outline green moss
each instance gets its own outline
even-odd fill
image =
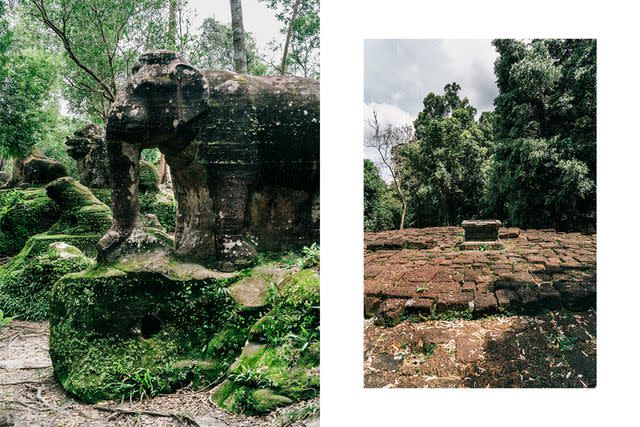
[[[105,399],[133,398],[171,391],[191,382],[198,388],[225,379],[215,390],[212,399],[222,407],[235,412],[263,413],[292,402],[317,396],[319,388],[319,279],[315,271],[307,270],[291,273],[274,291],[265,310],[243,311],[230,296],[226,285],[237,279],[236,275],[222,275],[193,264],[185,264],[156,252],[106,266],[96,266],[84,271],[66,275],[54,285],[51,298],[51,327],[50,350],[55,375],[69,393],[89,402]],[[266,274],[263,269],[246,271],[245,276]],[[247,343],[251,331],[262,341]],[[255,333],[257,319],[267,328]]]
[[[269,347],[265,345],[257,347],[254,344],[252,349],[248,352],[246,347],[239,359],[232,367],[228,373],[226,381],[215,389],[212,398],[219,406],[230,411],[255,414],[261,414],[296,401],[316,397],[319,390],[319,372],[317,363],[304,363],[310,360],[301,357],[300,350],[291,345],[283,345],[279,347]],[[305,350],[311,352],[319,352],[319,344]]]
[[[47,234],[72,234],[95,233],[103,234],[110,226],[112,221],[111,212],[108,206],[98,200],[90,190],[79,182],[68,177],[64,177],[56,180],[47,185],[46,190],[50,198],[53,199],[60,208],[62,212],[58,221],[48,230]]]
[[[106,206],[111,207],[112,205],[112,190],[109,188],[90,188],[91,191],[98,200],[106,205]]]
[[[43,241],[36,238],[31,238],[21,253],[0,269],[0,309],[16,318],[33,321],[40,321],[46,319],[49,313],[49,294],[53,283],[66,274],[82,270],[93,265],[93,261],[83,255],[80,250],[72,246],[65,246],[63,251],[56,249],[61,246],[56,243],[50,243],[49,239]]]
[[[139,189],[140,193],[157,193],[159,189],[160,178],[156,166],[146,161],[142,160],[140,163],[139,174]]]
[[[139,194],[140,210],[142,214],[152,214],[156,215],[162,225],[167,231],[171,233],[175,231],[176,217],[176,205],[172,193],[160,193],[152,192],[150,193],[143,193]],[[100,201],[108,206],[111,206],[112,196],[110,189],[92,189],[95,195]]]
[[[29,237],[46,231],[57,221],[60,215],[60,209],[47,195],[44,189],[30,189],[26,190],[0,190],[0,256],[12,256],[18,253],[25,244]]]
[[[159,201],[152,203],[149,208],[149,213],[155,214],[162,225],[168,232],[174,232],[176,225],[176,205],[174,201],[165,201],[159,200]]]
[[[308,269],[290,275],[274,290],[270,298],[272,308],[251,329],[250,342],[246,344],[240,356],[229,369],[226,382],[217,387],[212,396],[212,400],[225,409],[237,412],[258,414],[270,411],[276,407],[317,396],[319,389],[319,278],[314,270]]]
[[[261,319],[251,330],[251,339],[257,342],[266,342],[272,345],[278,345],[287,340],[292,334],[308,341],[315,339],[319,334],[319,277],[314,269],[304,269],[284,279],[278,287],[272,290],[271,296],[273,307],[270,312]]]
[[[186,379],[199,386],[209,384],[223,373],[240,351],[240,341],[246,339],[249,327],[256,319],[241,315],[216,278],[189,278],[189,268],[173,261],[161,263],[153,261],[159,272],[144,271],[148,266],[136,262],[94,267],[80,273],[66,275],[53,286],[52,299],[50,352],[54,367],[54,373],[68,392],[86,401],[155,394],[173,390],[185,384]]]

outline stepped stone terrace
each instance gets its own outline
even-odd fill
[[[431,320],[446,317],[479,318],[494,314],[536,314],[551,310],[563,309],[577,312],[594,308],[596,303],[596,235],[557,232],[553,230],[524,230],[501,227],[498,232],[502,248],[495,251],[491,246],[478,245],[477,250],[460,250],[464,239],[464,229],[457,227],[435,227],[429,228],[365,233],[365,317],[373,318],[376,325],[391,326],[404,319]]]

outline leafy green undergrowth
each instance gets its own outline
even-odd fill
[[[18,256],[14,257],[9,264],[0,269],[0,307],[15,318],[32,321],[43,321],[49,316],[49,296],[52,284],[63,276],[69,273],[80,271],[93,265],[94,261],[84,256],[80,250],[73,246],[57,241],[60,236],[35,236],[30,239]],[[58,250],[57,247],[63,247],[63,251]],[[95,243],[96,238],[90,240]]]
[[[58,219],[60,215],[60,209],[47,195],[43,188],[36,189],[10,190],[0,190],[0,256],[13,256],[20,251],[30,236],[44,232],[50,228]]]
[[[279,252],[271,252],[263,251],[258,253],[257,265],[274,265],[286,268],[298,267],[299,268],[311,268],[319,266],[320,258],[320,247],[318,243],[314,242],[309,246],[304,246],[300,253],[290,251],[285,253]]]
[[[153,191],[139,194],[140,210],[142,215],[149,214],[154,214],[166,231],[171,233],[175,231],[176,221],[176,205],[173,193],[162,191],[161,192]],[[91,189],[99,200],[108,206],[112,206],[112,195],[110,189]]]
[[[317,396],[319,388],[319,278],[314,269],[305,269],[291,275],[283,280],[281,284],[273,287],[269,298],[271,308],[251,329],[248,342],[245,346],[242,353],[229,370],[226,380],[215,389],[211,399],[221,407],[231,411],[254,414],[263,413],[293,402]]]
[[[10,317],[5,316],[2,310],[0,310],[0,329],[1,329],[9,324],[12,320]]]

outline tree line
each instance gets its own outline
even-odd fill
[[[64,163],[72,173],[75,169],[74,163],[65,153],[64,138],[85,123],[104,124],[118,91],[130,75],[135,59],[145,50],[166,49],[178,51],[190,62],[201,69],[234,70],[255,75],[290,74],[319,79],[319,0],[256,0],[272,10],[281,27],[282,40],[273,39],[266,48],[261,49],[251,33],[242,28],[242,12],[240,0],[230,0],[226,7],[231,9],[233,23],[227,24],[208,16],[198,28],[194,28],[195,11],[190,8],[188,0],[0,0],[0,166],[8,159],[19,160],[34,154],[49,156]]]
[[[587,39],[552,39],[524,41],[503,39],[492,42],[498,54],[494,67],[499,93],[494,102],[495,110],[478,115],[468,99],[460,96],[461,86],[454,82],[446,85],[443,94],[430,93],[424,98],[422,110],[409,128],[411,135],[407,137],[407,128],[378,123],[376,115],[368,123],[371,130],[364,144],[377,150],[381,160],[378,164],[364,160],[364,225],[366,230],[373,231],[397,228],[458,225],[467,218],[498,218],[508,225],[526,228],[552,228],[563,231],[595,231],[596,223],[596,41]]]

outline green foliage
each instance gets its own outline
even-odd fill
[[[80,271],[93,265],[92,261],[81,254],[77,256],[58,256],[49,254],[46,247],[32,243],[25,245],[25,249],[8,264],[0,268],[0,307],[15,318],[32,321],[43,321],[49,316],[49,295],[52,285],[60,278],[68,273]]]
[[[50,94],[54,89],[57,78],[58,65],[49,54],[37,49],[30,48],[16,51],[11,51],[7,54],[0,70],[0,156],[5,157],[25,158],[31,153],[34,146],[41,140],[46,138],[51,129],[55,127],[57,115],[57,104],[51,101]]]
[[[0,330],[4,327],[8,325],[12,320],[10,317],[6,317],[3,312],[4,311],[0,310]]]
[[[495,150],[491,162],[489,189],[487,196],[488,209],[511,224],[527,227],[548,227],[564,230],[589,230],[595,228],[596,118],[596,41],[587,39],[574,40],[535,40],[528,43],[510,40],[497,40],[493,42],[500,56],[496,61],[495,69],[500,93],[496,100]]]
[[[496,111],[482,113],[476,122],[476,111],[466,99],[459,96],[460,86],[455,83],[446,85],[442,96],[431,93],[424,98],[424,108],[414,122],[416,141],[396,147],[393,158],[408,204],[406,225],[419,227],[458,224],[465,219],[488,217],[498,218],[506,225],[528,228],[553,228],[563,231],[594,231],[596,222],[596,41],[588,39],[548,39],[531,41],[493,40],[498,56],[494,66],[499,93],[494,102]],[[365,230],[394,229],[384,197],[384,185],[373,165],[365,163]]]
[[[290,340],[291,335],[302,335],[315,334],[319,337],[319,279],[316,272],[310,268],[294,274],[283,281],[278,290],[278,297],[273,299],[273,306],[270,312],[254,325],[251,331],[252,339],[261,342],[265,342],[275,346],[279,345]]]
[[[412,225],[421,226],[448,225],[459,224],[462,220],[479,216],[479,207],[483,196],[486,177],[485,166],[487,155],[487,145],[485,135],[474,119],[476,109],[470,105],[467,98],[460,98],[459,93],[461,87],[455,82],[445,86],[443,95],[429,94],[424,98],[424,108],[414,122],[416,134],[416,142],[402,149],[397,155],[402,159],[405,192],[410,195],[410,217]]]
[[[150,205],[147,213],[151,213],[155,214],[162,225],[168,232],[174,232],[176,224],[176,205],[174,201],[170,201],[158,200]]]
[[[123,374],[118,394],[131,400],[135,398],[143,399],[146,397],[153,397],[159,393],[163,386],[160,380],[153,376],[150,369],[136,369],[134,372],[128,372]]]
[[[574,349],[578,340],[576,337],[563,336],[558,342],[560,352],[570,351]]]
[[[215,17],[208,17],[203,20],[199,34],[195,36],[188,53],[190,61],[195,65],[203,69],[234,71],[234,65],[233,34],[230,24],[225,24],[215,19]],[[265,64],[260,60],[257,45],[255,40],[249,32],[245,32],[245,45],[247,53],[247,65],[248,73],[254,75],[263,75],[267,74],[267,69]]]
[[[302,250],[303,255],[300,259],[298,264],[300,268],[310,268],[318,266],[320,262],[320,247],[315,241],[310,247],[304,246]]]
[[[290,27],[292,28],[289,49],[285,64],[285,70],[286,74],[300,75],[305,77],[319,79],[320,20],[319,15],[319,0],[259,0],[270,8],[276,11],[276,17],[282,26],[280,31],[285,37]],[[271,46],[272,51],[280,55],[274,59],[274,67],[280,68],[281,64],[284,42],[272,41]],[[298,1],[298,11],[292,26],[293,6]]]
[[[301,424],[306,420],[317,418],[320,413],[320,406],[318,401],[309,401],[301,406],[286,410],[276,416],[275,420],[271,422],[271,427],[287,427]]]
[[[23,248],[29,237],[46,231],[57,221],[60,215],[60,208],[48,197],[43,189],[31,189],[29,190],[0,190],[0,256],[11,256],[17,254]]]
[[[153,148],[151,149],[143,149],[141,155],[141,159],[151,164],[157,164],[160,158],[161,154],[158,148]]]
[[[431,356],[435,351],[437,347],[437,344],[435,343],[428,343],[422,346],[422,352],[427,358]]]
[[[364,227],[365,231],[377,231],[396,228],[399,224],[402,211],[401,202],[398,200],[396,191],[389,188],[380,176],[378,168],[372,161],[365,159],[364,162]]]
[[[120,85],[127,78],[136,57],[144,50],[160,46],[147,45],[149,41],[158,40],[153,33],[156,27],[148,23],[167,23],[163,16],[165,0],[96,0],[89,2],[76,2],[72,4],[63,0],[48,0],[40,1],[30,0],[23,5],[22,17],[40,31],[45,30],[49,36],[54,36],[55,47],[66,51],[65,60],[62,71],[68,84],[64,86],[64,94],[72,111],[91,116],[95,121],[104,122],[110,105],[113,101]]]

